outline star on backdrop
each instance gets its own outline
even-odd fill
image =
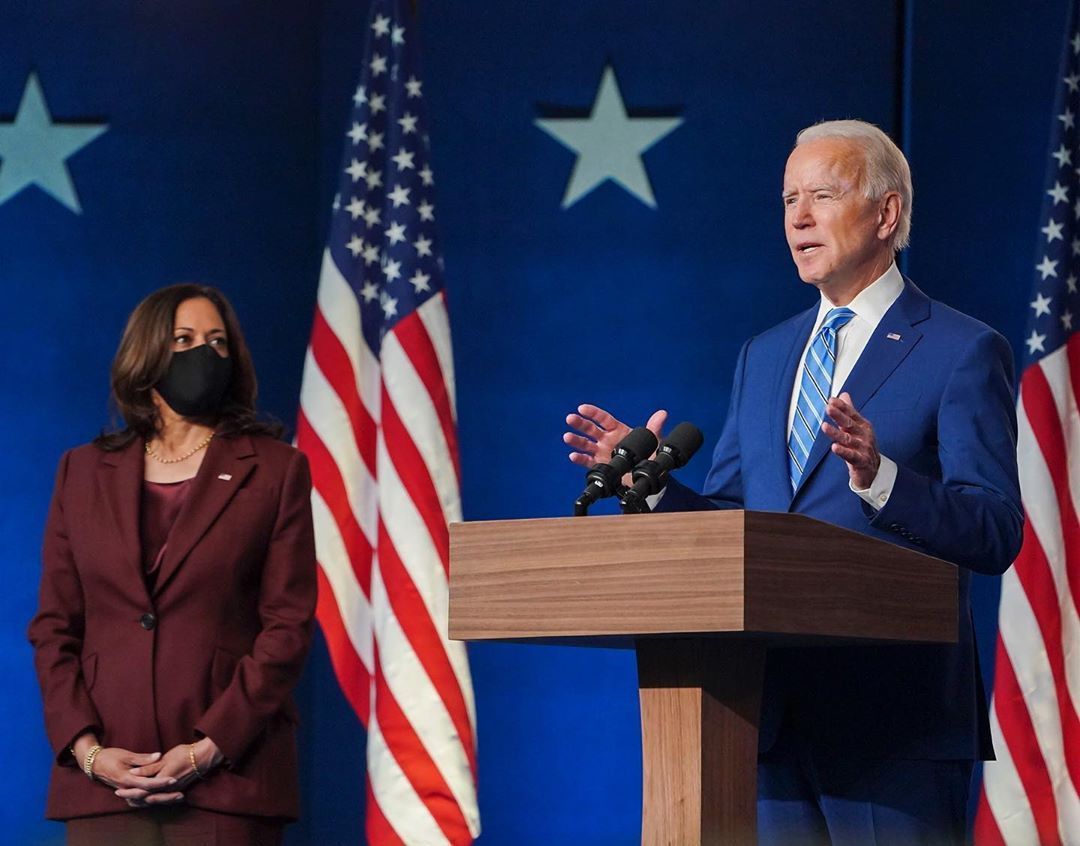
[[[652,209],[657,206],[641,155],[684,122],[681,117],[629,117],[612,67],[608,64],[605,68],[589,118],[542,118],[534,120],[536,125],[578,155],[562,201],[562,208],[568,208],[609,178]]]
[[[106,131],[107,124],[55,123],[50,115],[37,74],[30,73],[14,121],[0,123],[0,206],[29,186],[35,185],[75,213],[82,213],[76,190],[66,163],[67,159]]]

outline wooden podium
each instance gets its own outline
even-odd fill
[[[758,724],[765,652],[769,646],[879,642],[955,642],[957,638],[957,573],[948,563],[800,515],[749,511],[707,512],[459,523],[451,525],[449,637],[464,640],[503,640],[636,648],[643,748],[643,845],[750,844],[756,840],[756,767]]]

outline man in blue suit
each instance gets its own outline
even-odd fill
[[[759,769],[759,837],[761,843],[908,844],[963,843],[972,761],[994,757],[974,642],[969,599],[971,571],[1000,575],[1020,548],[1023,521],[1017,475],[1012,353],[1005,339],[985,325],[929,298],[899,273],[893,258],[908,242],[912,201],[910,170],[901,150],[878,128],[860,121],[831,121],[802,130],[786,165],[783,193],[786,238],[801,279],[819,289],[820,304],[745,342],[736,365],[730,409],[701,495],[670,479],[654,508],[663,511],[739,508],[800,513],[948,560],[959,567],[959,644],[949,645],[791,648],[769,652],[762,709]],[[571,461],[586,466],[605,459],[629,428],[602,409],[585,404],[567,418]],[[647,424],[658,433],[667,414],[658,410]]]

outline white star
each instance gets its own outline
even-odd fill
[[[375,21],[371,24],[371,28],[379,38],[388,34],[390,29],[391,18],[383,15],[377,15]]]
[[[363,250],[365,245],[363,240],[354,234],[346,245],[352,254],[354,258],[360,255]]]
[[[422,273],[418,268],[413,276],[409,279],[410,283],[414,286],[416,294],[430,290],[429,283],[430,279],[430,275]]]
[[[0,206],[29,186],[35,185],[73,212],[81,214],[81,204],[65,161],[107,130],[107,124],[59,124],[52,121],[37,74],[32,73],[28,78],[14,121],[0,123]]]
[[[395,209],[403,205],[410,205],[409,194],[411,190],[395,183],[394,190],[387,195],[389,199],[393,202]]]
[[[380,257],[378,247],[374,245],[367,245],[363,252],[363,257],[365,265],[369,266],[379,261]]]
[[[418,257],[427,256],[431,256],[432,254],[431,248],[433,241],[422,236],[412,243],[417,252]]]
[[[417,206],[417,210],[422,221],[434,221],[434,206],[425,200]]]
[[[341,209],[340,200],[340,194],[335,194],[335,196],[332,203],[332,207],[333,211],[337,211]]]
[[[1072,324],[1073,316],[1071,312],[1067,310],[1060,315],[1060,319],[1063,327],[1066,331],[1072,331]]]
[[[386,110],[385,101],[385,95],[373,94],[370,99],[369,104],[370,109],[373,116],[378,114],[381,112]]]
[[[391,158],[397,165],[399,172],[409,169],[414,169],[414,165],[413,161],[415,153],[408,151],[402,146],[397,154]]]
[[[1064,77],[1063,81],[1067,84],[1071,92],[1076,93],[1080,87],[1080,75],[1074,72],[1068,76]]]
[[[381,213],[376,207],[369,207],[365,212],[363,216],[367,227],[370,228],[377,224],[381,224]]]
[[[354,145],[367,138],[367,124],[363,123],[353,122],[352,126],[347,134]]]
[[[369,171],[365,178],[369,191],[382,186],[381,170]]]
[[[682,123],[682,118],[655,117],[633,118],[628,116],[612,66],[606,66],[589,118],[536,119],[535,124],[578,155],[562,201],[565,210],[608,179],[614,181],[650,208],[656,208],[656,203],[641,155]]]
[[[418,98],[422,97],[421,89],[422,87],[422,82],[414,77],[416,76],[410,76],[409,80],[405,83],[408,98]]]
[[[419,171],[418,172],[424,186],[430,186],[434,183],[432,171],[429,166],[425,164],[424,168]]]
[[[353,97],[353,101],[356,106],[359,106],[367,102],[366,89],[364,85],[359,85],[356,90]]]
[[[1043,345],[1047,335],[1041,335],[1033,330],[1030,338],[1026,339],[1025,342],[1029,347],[1028,354],[1033,354],[1037,351],[1046,352]]]
[[[1067,164],[1072,164],[1071,152],[1064,144],[1060,144],[1059,149],[1050,155],[1058,160],[1059,167],[1063,167]]]
[[[383,148],[384,146],[384,133],[372,132],[368,138],[368,144],[369,150],[373,152]]]
[[[388,281],[393,281],[399,279],[401,275],[400,271],[401,265],[401,261],[386,261],[383,271]]]
[[[1074,127],[1075,123],[1075,116],[1071,109],[1067,108],[1065,112],[1057,117],[1062,121],[1065,129],[1070,129]]]
[[[1073,204],[1074,217],[1076,221],[1080,221],[1080,198]]]
[[[1068,202],[1068,191],[1067,187],[1062,185],[1057,181],[1055,181],[1055,186],[1046,192],[1050,196],[1054,199],[1055,204]]]
[[[1050,315],[1050,304],[1052,299],[1041,294],[1042,293],[1037,293],[1036,299],[1028,305],[1035,310],[1035,317],[1045,314]]]
[[[381,299],[382,299],[381,305],[385,316],[388,319],[396,316],[397,310],[397,299],[386,295],[384,293]]]
[[[345,208],[350,214],[352,219],[355,220],[365,214],[365,203],[354,196]]]
[[[1070,274],[1066,280],[1066,285],[1070,293],[1077,293],[1077,276]]]
[[[373,57],[369,65],[370,68],[374,77],[377,77],[387,71],[387,58],[376,53]]]
[[[1063,224],[1050,220],[1047,225],[1040,230],[1047,235],[1048,243],[1052,242],[1055,238],[1063,240],[1062,232]]]
[[[404,116],[397,121],[402,128],[403,134],[408,135],[416,132],[416,126],[418,118],[407,111]]]
[[[401,26],[394,26],[391,35],[392,43],[399,45],[404,43],[404,39],[405,27]]]
[[[1073,256],[1080,256],[1080,237],[1075,237],[1077,238],[1073,238],[1071,245]]]
[[[1071,40],[1072,45],[1074,54],[1080,54],[1080,31],[1073,36]]]
[[[1042,262],[1035,267],[1042,275],[1042,279],[1044,280],[1050,276],[1057,277],[1056,267],[1059,261],[1050,260],[1049,257],[1044,255]]]
[[[369,303],[378,297],[378,287],[371,280],[366,280],[361,290],[361,295],[366,303]]]
[[[344,170],[351,176],[353,182],[355,182],[366,175],[366,161],[362,162],[354,158],[353,158],[349,167]]]
[[[391,247],[395,244],[404,242],[406,239],[405,234],[406,228],[404,224],[393,222],[385,231],[385,236],[389,239]]]

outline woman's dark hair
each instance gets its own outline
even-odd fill
[[[230,357],[233,363],[231,381],[216,416],[198,421],[216,427],[218,435],[263,434],[280,438],[284,428],[278,423],[258,420],[255,408],[257,385],[253,363],[235,312],[225,296],[217,288],[191,283],[182,283],[159,289],[145,298],[130,315],[111,367],[112,400],[125,424],[124,428],[111,432],[103,432],[94,443],[106,451],[120,450],[136,439],[150,439],[156,433],[160,420],[150,391],[164,376],[171,360],[176,310],[182,302],[195,298],[205,298],[215,306],[223,319]]]

